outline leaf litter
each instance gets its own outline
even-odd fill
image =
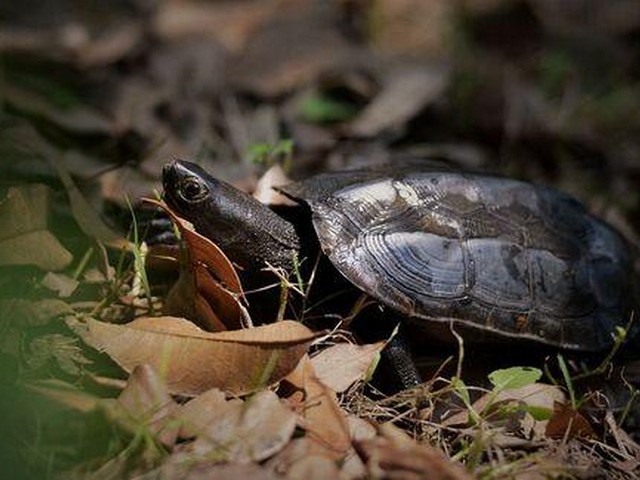
[[[215,387],[223,388],[232,393],[239,394],[254,391],[277,382],[293,370],[312,342],[319,335],[297,322],[285,321],[250,329],[212,333],[204,331],[185,319],[173,317],[150,317],[137,319],[125,325],[117,325],[90,319],[70,319],[66,322],[85,342],[97,349],[105,352],[127,371],[132,372],[137,365],[147,364],[152,366],[165,378],[170,392],[187,395],[198,394]]]
[[[417,389],[386,397],[368,383],[382,344],[334,343],[289,321],[238,331],[251,323],[243,311],[243,293],[232,265],[213,247],[181,227],[190,254],[180,287],[163,299],[175,317],[145,318],[160,298],[133,285],[129,257],[131,250],[101,219],[103,199],[122,205],[125,190],[133,199],[150,192],[165,160],[175,155],[201,160],[227,179],[251,190],[265,165],[250,164],[252,147],[275,145],[284,130],[296,154],[281,165],[294,177],[328,167],[363,165],[363,159],[390,157],[389,150],[408,145],[415,151],[442,152],[442,147],[470,152],[473,168],[486,167],[493,157],[509,173],[540,179],[543,165],[556,161],[563,178],[543,177],[545,181],[563,181],[581,171],[588,181],[569,184],[569,190],[594,189],[604,176],[600,170],[590,182],[583,162],[610,163],[622,173],[595,205],[607,209],[613,196],[625,200],[629,219],[639,218],[632,202],[637,175],[634,107],[634,95],[601,95],[609,87],[575,80],[588,74],[566,52],[548,51],[547,37],[532,56],[527,49],[543,35],[538,30],[521,42],[496,42],[490,32],[501,31],[496,11],[518,27],[535,25],[565,35],[568,42],[585,27],[584,19],[569,7],[553,7],[550,2],[466,2],[462,13],[445,1],[380,2],[379,10],[369,10],[365,2],[330,2],[321,6],[298,0],[258,2],[247,0],[237,4],[165,1],[151,9],[114,6],[109,15],[93,15],[73,6],[34,29],[46,4],[24,16],[19,29],[9,21],[0,31],[2,60],[23,52],[46,58],[44,70],[76,77],[69,85],[17,67],[2,80],[8,107],[2,126],[29,125],[29,136],[12,127],[1,130],[2,169],[23,180],[22,186],[5,190],[0,208],[0,264],[14,277],[2,280],[2,372],[27,381],[29,391],[86,416],[101,410],[113,431],[112,443],[121,447],[66,465],[58,452],[50,457],[61,471],[94,472],[96,476],[148,478],[470,478],[542,478],[552,476],[635,478],[639,470],[640,447],[618,422],[634,415],[635,388],[623,402],[596,407],[566,379],[557,385],[543,383],[534,369],[519,367],[497,370],[482,380],[469,379],[465,369],[449,377],[444,367]],[[594,44],[616,58],[617,44],[640,24],[624,7],[599,2]],[[59,231],[60,205],[50,201],[46,187],[60,199],[81,230],[72,238],[90,237],[95,254],[88,255]],[[449,20],[460,21],[461,35],[448,45],[440,35],[450,27]],[[435,54],[435,64],[411,59],[416,52]],[[82,347],[74,332],[106,355]],[[273,204],[272,189],[257,195]],[[285,180],[279,174],[266,182],[275,185]],[[32,380],[42,375],[70,380]],[[626,82],[624,67],[616,68],[617,76]],[[522,80],[523,70],[540,76]],[[184,320],[195,319],[208,332]],[[106,366],[107,357],[122,367]]]

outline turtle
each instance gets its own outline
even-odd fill
[[[616,329],[627,325],[638,300],[630,247],[619,232],[593,215],[575,198],[551,187],[486,173],[462,171],[426,163],[321,173],[304,180],[279,187],[279,191],[307,210],[309,214],[295,217],[279,214],[253,197],[212,176],[196,164],[177,160],[165,165],[163,175],[164,199],[173,210],[194,224],[195,229],[215,242],[245,273],[256,272],[267,264],[290,269],[294,260],[319,248],[342,278],[397,314],[425,334],[440,324],[462,329],[464,341],[543,344],[554,349],[583,352],[603,352],[613,347]]]

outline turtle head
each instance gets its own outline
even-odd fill
[[[276,266],[289,267],[299,248],[299,240],[294,226],[289,222],[249,195],[222,181],[215,178],[194,163],[178,160],[165,165],[162,178],[165,201],[177,214],[192,223],[197,231],[217,244],[233,262],[246,269],[252,270],[264,268],[267,263]]]

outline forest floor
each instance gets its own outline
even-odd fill
[[[140,199],[160,197],[162,167],[174,158],[195,161],[220,178],[270,203],[274,174],[300,179],[319,172],[393,162],[398,156],[441,159],[460,169],[490,172],[556,187],[575,196],[594,214],[619,229],[636,255],[640,244],[640,7],[635,1],[461,0],[254,0],[220,1],[171,0],[107,2],[4,2],[0,7],[0,425],[0,463],[6,478],[342,478],[439,479],[638,478],[640,474],[640,361],[615,349],[596,361],[554,352],[540,359],[510,356],[518,340],[495,348],[493,361],[461,341],[441,351],[422,352],[418,362],[426,382],[412,389],[385,395],[371,379],[386,340],[362,344],[349,328],[351,317],[367,315],[367,301],[348,307],[352,314],[318,332],[297,321],[255,318],[265,326],[242,329],[256,312],[237,301],[243,291],[233,266],[205,240],[178,226],[191,256],[214,273],[215,282],[184,262],[176,290],[180,253],[144,243],[146,214]],[[287,315],[308,290],[311,279],[278,272],[275,294]]]

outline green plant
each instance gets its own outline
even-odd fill
[[[266,143],[257,143],[251,146],[248,153],[251,160],[254,163],[269,167],[279,162],[281,162],[283,170],[286,172],[290,171],[292,166],[294,144],[292,139],[282,139],[274,144]]]

